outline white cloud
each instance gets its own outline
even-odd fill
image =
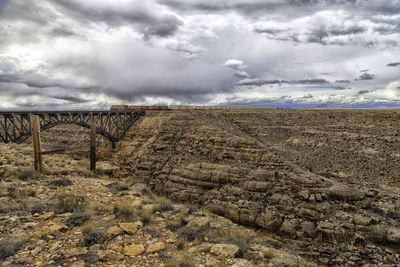
[[[236,70],[242,70],[248,67],[243,63],[243,61],[235,59],[231,59],[227,60],[224,64],[226,66]]]

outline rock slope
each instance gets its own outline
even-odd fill
[[[299,255],[321,264],[338,266],[346,264],[353,266],[375,263],[399,264],[400,227],[399,192],[398,187],[378,186],[369,186],[365,184],[353,184],[351,179],[339,179],[333,176],[318,175],[291,162],[270,141],[266,142],[260,136],[262,131],[266,132],[271,131],[270,127],[260,124],[269,113],[240,111],[186,111],[188,112],[149,113],[130,134],[124,147],[120,155],[122,171],[134,180],[142,180],[157,193],[165,195],[176,201],[195,204],[228,218],[237,223],[263,230],[262,234],[273,237],[278,248],[288,244]]]

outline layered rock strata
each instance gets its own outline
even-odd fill
[[[344,180],[320,176],[302,168],[279,156],[270,144],[243,130],[230,111],[210,112],[183,111],[167,113],[151,113],[138,124],[138,128],[131,132],[128,138],[136,141],[125,144],[121,156],[122,171],[134,179],[144,180],[156,192],[177,201],[196,204],[241,224],[262,229],[265,235],[272,235],[278,242],[278,246],[290,242],[298,254],[328,265],[360,265],[368,263],[381,263],[396,264],[400,259],[397,250],[400,244],[400,228],[399,189],[374,188],[348,183]],[[260,127],[255,120],[252,128]]]

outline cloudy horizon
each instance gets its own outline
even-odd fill
[[[13,1],[0,0],[0,109],[67,108],[106,108],[112,104],[163,105],[181,104],[206,105],[248,105],[271,106],[325,105],[332,106],[361,105],[400,105],[400,2],[396,0],[222,0],[218,1],[204,0],[101,0]]]

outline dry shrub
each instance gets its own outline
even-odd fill
[[[16,254],[21,248],[25,241],[13,238],[5,238],[0,240],[0,260],[6,259],[7,258],[11,256]]]
[[[174,210],[174,206],[172,202],[168,199],[164,197],[156,197],[155,200],[156,205],[154,211],[155,212],[159,212],[170,211]]]
[[[73,227],[80,226],[84,223],[88,221],[90,218],[91,217],[87,214],[83,213],[74,213],[65,221],[65,225],[70,226],[68,227]]]
[[[36,190],[31,187],[26,187],[18,189],[17,189],[14,187],[10,187],[9,189],[8,187],[8,192],[7,196],[14,199],[23,199],[27,197],[35,197],[36,195]]]
[[[184,220],[185,216],[183,213],[179,213],[168,220],[167,225],[167,229],[171,230],[172,231],[176,231],[177,229],[186,225],[186,221]]]
[[[68,212],[78,212],[84,210],[85,200],[84,196],[77,196],[70,194],[63,194],[58,196],[57,209],[58,207],[59,212],[63,213]]]
[[[72,185],[72,181],[70,179],[66,178],[61,178],[54,180],[50,182],[49,181],[49,185],[59,186],[63,186],[63,187]]]
[[[49,203],[45,201],[30,201],[28,205],[29,212],[33,213],[31,214],[37,213],[41,213],[55,210],[54,203]]]
[[[104,232],[97,229],[92,225],[89,224],[81,228],[83,237],[82,244],[82,245],[87,247],[98,243],[103,240],[104,236]]]
[[[160,259],[165,261],[166,260],[170,259],[172,257],[170,256],[166,253],[167,252],[161,251],[159,253],[158,251],[158,256]]]
[[[7,178],[14,178],[18,179],[22,181],[33,180],[39,180],[43,178],[43,175],[40,173],[30,169],[21,168],[17,168],[17,169],[10,171],[10,173],[8,173]]]
[[[101,204],[94,206],[93,209],[94,213],[98,215],[102,215],[107,214],[113,212],[113,208],[107,205]]]
[[[178,236],[187,240],[188,241],[190,241],[199,240],[203,238],[203,233],[198,229],[193,228],[189,227],[182,227],[178,233]]]

